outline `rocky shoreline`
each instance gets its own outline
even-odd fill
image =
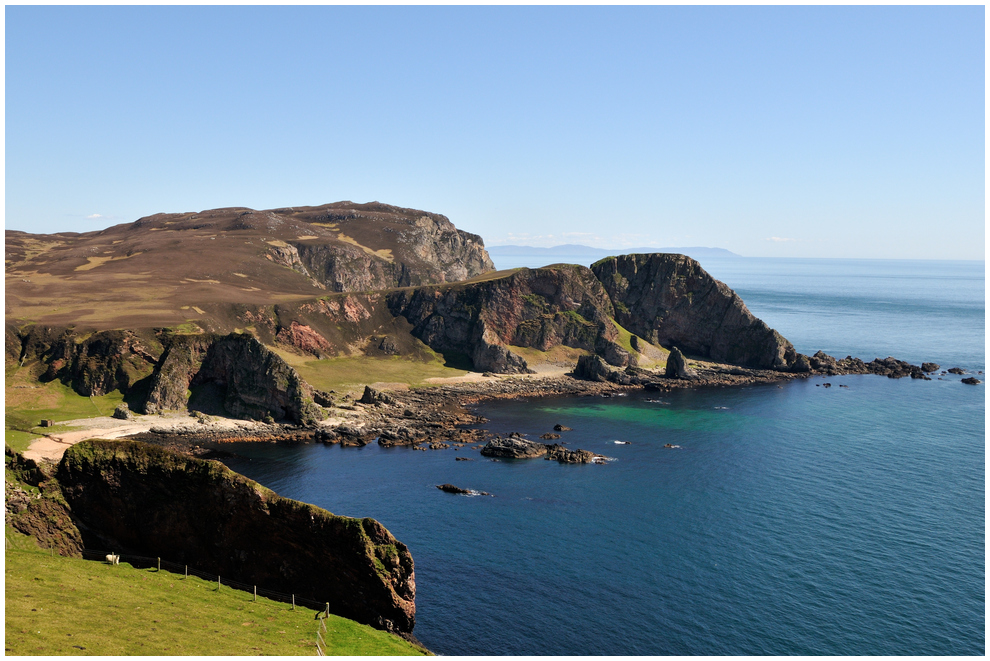
[[[376,442],[383,447],[407,446],[421,451],[470,448],[492,458],[539,456],[567,463],[598,462],[601,456],[586,451],[532,441],[521,436],[499,437],[480,427],[487,421],[469,410],[470,405],[489,400],[557,396],[613,397],[634,390],[665,392],[683,388],[734,387],[777,383],[798,378],[852,374],[873,374],[897,378],[932,379],[927,374],[940,369],[935,363],[924,363],[924,368],[891,358],[877,359],[868,363],[849,357],[839,360],[820,352],[809,358],[808,371],[793,372],[753,369],[694,360],[685,378],[633,368],[622,370],[607,369],[597,374],[553,376],[491,377],[481,381],[384,392],[367,387],[362,398],[345,409],[333,409],[329,419],[312,426],[250,422],[232,428],[229,423],[198,414],[195,424],[156,427],[130,437],[201,458],[222,458],[230,454],[226,447],[235,442],[317,443],[361,446]],[[548,431],[540,437],[552,441],[561,437]]]

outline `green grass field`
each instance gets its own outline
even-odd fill
[[[374,383],[403,383],[413,387],[427,385],[426,379],[437,377],[452,377],[463,376],[468,371],[445,366],[440,355],[436,360],[428,362],[398,356],[388,357],[353,356],[316,360],[312,360],[281,349],[273,349],[311,385],[322,390],[334,390],[340,393],[361,394],[364,386]]]
[[[264,599],[223,586],[218,593],[216,584],[193,577],[186,578],[169,572],[134,568],[123,563],[115,567],[99,562],[52,556],[37,547],[33,539],[7,528],[5,562],[5,651],[6,655],[315,655],[318,623],[314,611]],[[327,621],[326,652],[332,655],[423,655],[425,651],[394,635],[332,615]]]
[[[41,419],[51,419],[57,422],[82,418],[111,415],[118,404],[124,401],[124,395],[117,390],[100,397],[86,397],[78,394],[69,387],[57,380],[46,383],[38,382],[37,365],[26,365],[22,367],[7,367],[5,374],[5,429],[39,433]],[[56,431],[49,428],[44,431]]]

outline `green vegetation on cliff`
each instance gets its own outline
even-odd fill
[[[216,584],[193,577],[186,578],[169,572],[134,568],[124,563],[114,567],[98,562],[55,556],[37,546],[33,539],[6,528],[7,547],[5,559],[5,653],[13,655],[314,655],[318,624],[314,611],[260,598],[253,602],[252,595],[224,587],[218,593]],[[421,655],[425,651],[394,635],[332,615],[327,619],[326,652],[333,655]]]

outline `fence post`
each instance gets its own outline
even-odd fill
[[[329,613],[329,602],[326,602],[325,615],[328,619]]]
[[[188,565],[185,565],[185,578],[188,578]]]
[[[219,593],[221,584],[220,579],[221,578],[218,574],[218,586],[217,590]]]
[[[295,604],[294,593],[292,596],[292,610],[295,610]]]
[[[255,601],[256,603],[257,597],[257,588],[255,584],[254,588],[254,592],[253,601]]]
[[[161,564],[161,560],[159,556],[157,559],[157,571],[160,572]]]

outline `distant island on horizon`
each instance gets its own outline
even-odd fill
[[[646,247],[605,249],[576,244],[566,244],[550,247],[540,247],[513,245],[504,245],[486,246],[486,250],[494,257],[501,256],[522,256],[533,257],[540,256],[591,255],[597,255],[603,258],[609,256],[621,254],[631,254],[670,253],[687,255],[693,258],[728,257],[738,258],[742,256],[722,248],[710,247],[670,247],[660,248]]]

